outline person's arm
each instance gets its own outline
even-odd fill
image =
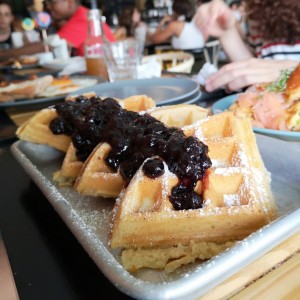
[[[210,35],[214,37],[219,38],[223,49],[231,60],[234,61],[244,60],[253,57],[253,55],[247,47],[237,29],[236,24],[236,19],[234,15],[230,9],[227,5],[223,0],[212,0],[211,2],[201,5],[198,9],[194,18],[195,23],[207,39]]]
[[[246,45],[239,31],[238,30],[237,26],[233,26],[230,30],[226,30],[219,39],[223,49],[227,55],[231,62],[232,61],[240,61],[252,58],[253,54]]]
[[[230,91],[235,91],[248,86],[259,83],[270,82],[275,81],[279,77],[282,70],[293,70],[299,63],[299,61],[285,60],[267,60],[252,58],[248,60],[230,63],[224,66],[218,71],[207,79],[205,83],[205,87],[208,92],[210,92],[219,88],[225,88]]]
[[[153,43],[156,44],[157,44],[168,41],[175,33],[175,21],[171,22],[165,27],[166,23],[168,23],[171,19],[170,15],[163,18],[163,19],[158,26],[151,38]]]
[[[15,58],[16,58],[22,55],[30,55],[38,53],[43,52],[45,51],[45,47],[43,42],[35,42],[26,45],[20,48],[18,48],[2,51],[0,53],[0,60],[4,60],[12,57]]]

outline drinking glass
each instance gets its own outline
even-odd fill
[[[111,43],[106,43],[104,47],[104,51],[107,68],[110,82],[118,81],[119,80],[136,79],[138,76],[138,65],[140,64],[143,50],[143,46],[141,42],[135,39],[128,39],[120,41]]]

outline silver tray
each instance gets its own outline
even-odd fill
[[[266,166],[272,175],[272,186],[279,212],[278,219],[254,233],[230,249],[204,263],[197,263],[181,268],[170,275],[163,272],[151,270],[144,270],[132,275],[123,268],[120,262],[120,251],[112,250],[108,247],[107,240],[109,214],[113,206],[113,200],[79,196],[72,188],[60,188],[55,185],[52,179],[52,173],[60,168],[63,157],[61,153],[47,146],[18,141],[11,146],[12,153],[43,192],[61,217],[85,249],[108,279],[121,291],[135,298],[146,299],[193,299],[204,294],[217,285],[300,230],[300,145],[296,143],[290,143],[264,136],[256,135],[258,145]]]

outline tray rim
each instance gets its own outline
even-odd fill
[[[300,207],[291,212],[280,217],[271,223],[263,227],[221,254],[200,265],[191,273],[171,282],[154,283],[150,283],[135,277],[124,269],[112,254],[108,250],[100,239],[92,232],[87,232],[88,228],[85,223],[81,220],[82,226],[74,226],[74,217],[78,222],[82,218],[77,214],[73,214],[72,217],[67,218],[64,212],[67,206],[73,208],[65,201],[58,201],[57,196],[65,199],[54,185],[49,186],[44,184],[44,180],[49,181],[33,162],[20,150],[20,145],[29,142],[21,141],[16,141],[11,146],[11,151],[17,160],[41,190],[45,196],[86,251],[91,257],[102,272],[111,282],[115,287],[130,296],[140,299],[182,299],[182,297],[189,299],[201,296],[255,260],[263,255],[300,230]],[[237,260],[229,260],[227,256],[234,255],[235,251],[243,254]],[[107,264],[108,256],[114,263]],[[274,227],[277,234],[273,235]]]

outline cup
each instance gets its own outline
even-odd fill
[[[138,78],[138,67],[141,61],[142,51],[142,44],[137,40],[133,39],[129,39],[111,43],[106,43],[104,46],[104,51],[106,64],[110,82],[121,80],[134,79]]]
[[[24,46],[23,33],[21,32],[16,32],[18,31],[11,33],[12,43],[14,48],[19,48]]]

